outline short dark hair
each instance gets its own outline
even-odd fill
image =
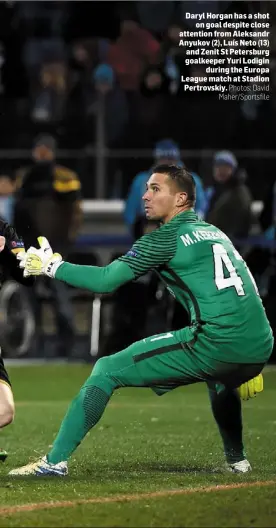
[[[166,174],[176,185],[179,190],[187,193],[188,199],[194,206],[196,199],[196,188],[194,179],[190,173],[188,172],[186,168],[175,165],[164,164],[160,164],[155,166],[152,170],[152,174],[155,173]]]
[[[54,137],[48,134],[41,134],[37,136],[34,141],[34,148],[42,146],[44,146],[53,151],[57,150],[56,149],[56,141]]]

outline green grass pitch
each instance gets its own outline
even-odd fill
[[[92,370],[86,365],[46,365],[9,368],[15,394],[16,416],[14,423],[1,432],[0,446],[9,452],[8,460],[0,465],[0,527],[43,527],[55,526],[64,527],[210,527],[276,527],[276,370],[270,368],[265,373],[265,391],[255,399],[243,403],[244,431],[248,458],[254,467],[250,475],[238,476],[226,473],[223,468],[224,461],[220,439],[210,410],[207,391],[204,383],[178,390],[158,398],[150,389],[121,389],[115,393],[101,421],[88,435],[70,460],[70,475],[66,479],[41,477],[16,479],[7,476],[8,471],[46,453],[53,440],[69,402]]]

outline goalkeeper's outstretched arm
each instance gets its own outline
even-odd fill
[[[111,293],[122,285],[134,279],[134,273],[127,264],[118,260],[116,260],[105,267],[77,265],[66,262],[62,263],[57,270],[54,277],[59,280],[61,280],[75,287],[91,290],[96,293]]]
[[[145,235],[139,239],[127,253],[105,267],[75,265],[68,263],[60,264],[54,275],[55,278],[77,287],[91,290],[97,293],[109,293],[115,290],[122,285],[143,275],[149,271],[169,262],[174,256],[176,249],[176,237],[174,233],[168,232],[168,227],[164,227]]]
[[[124,284],[135,279],[153,269],[161,266],[169,262],[174,256],[176,249],[176,237],[167,232],[167,227],[163,226],[157,230],[145,235],[139,239],[127,253],[110,264],[104,267],[78,265],[69,263],[63,261],[61,255],[54,253],[48,241],[45,237],[38,237],[40,249],[30,247],[25,255],[17,255],[20,261],[20,268],[24,268],[24,276],[27,277],[31,275],[48,275],[49,277],[57,279],[76,287],[90,290],[96,293],[111,293]]]

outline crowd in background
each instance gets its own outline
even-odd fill
[[[97,130],[97,111],[104,103],[105,145],[111,148],[153,148],[155,142],[165,137],[171,137],[184,149],[269,149],[275,146],[275,135],[270,133],[275,117],[275,98],[272,93],[276,78],[275,68],[276,33],[273,28],[275,23],[275,10],[273,2],[188,1],[78,2],[57,1],[53,2],[11,2],[0,3],[0,148],[31,148],[35,136],[41,132],[54,134],[60,149],[81,149],[95,145]],[[180,30],[194,29],[192,20],[185,20],[185,12],[270,12],[271,16],[271,97],[269,101],[219,101],[217,93],[184,92],[179,75],[203,75],[202,66],[185,66],[186,48],[178,46]],[[112,160],[107,173],[111,180],[116,170],[122,171],[124,180],[116,197],[125,196],[138,161]],[[93,184],[87,173],[96,171],[93,162],[82,169],[83,191],[87,197],[93,197]],[[248,161],[253,183],[255,176],[256,166]],[[272,174],[268,168],[268,179]]]
[[[191,171],[196,183],[197,196],[196,209],[199,216],[219,227],[233,240],[245,237],[257,226],[252,214],[252,199],[264,199],[265,206],[258,223],[258,230],[272,239],[275,211],[273,158],[263,166],[262,160],[238,159],[232,152],[238,149],[275,149],[275,136],[272,132],[276,108],[273,90],[276,83],[276,10],[272,2],[189,1],[121,2],[0,2],[0,149],[29,149],[31,160],[9,159],[0,163],[0,215],[16,226],[29,245],[41,231],[66,258],[74,244],[81,221],[79,202],[81,197],[94,198],[96,174],[94,160],[75,166],[71,158],[56,160],[56,149],[79,150],[95,147],[100,125],[105,147],[112,149],[148,149],[153,152],[150,159],[117,157],[108,161],[108,175],[111,191],[105,198],[116,197],[126,199],[124,218],[130,234],[136,239],[150,228],[145,220],[141,197],[152,166],[157,162],[170,162],[184,165]],[[180,31],[193,28],[193,22],[184,20],[186,12],[271,12],[271,97],[269,101],[219,101],[216,93],[184,92],[180,80],[180,75],[203,75],[202,67],[185,65],[186,48],[178,45]],[[151,299],[155,302],[158,285],[150,275],[124,287],[114,297],[113,323],[106,347],[110,353],[145,335],[148,319],[145,304],[151,309]],[[68,292],[57,287],[54,292],[59,341],[59,355],[70,355],[74,344],[73,319]],[[210,149],[215,151],[208,177],[200,168],[197,158],[185,160],[179,151]],[[252,271],[258,278],[271,264],[271,255],[252,251],[249,258]],[[183,326],[183,313],[179,314],[174,305],[171,319],[174,327]],[[124,176],[113,197],[114,174],[119,171]],[[39,328],[39,309],[35,308]],[[30,200],[37,204],[35,208],[30,207]]]

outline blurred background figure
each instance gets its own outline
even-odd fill
[[[37,245],[37,237],[42,233],[49,239],[58,252],[67,257],[78,233],[81,221],[80,196],[81,185],[77,174],[66,167],[58,165],[55,158],[56,142],[52,136],[42,135],[35,140],[32,153],[33,161],[32,165],[26,169],[21,182],[18,182],[14,216],[14,222],[18,231],[25,241],[26,246]],[[70,357],[73,351],[74,343],[74,326],[72,308],[69,292],[67,285],[57,282],[46,281],[51,293],[52,303],[56,318],[57,341],[56,356]],[[41,304],[33,298],[33,302],[37,325],[39,347],[42,343],[41,334]]]
[[[215,154],[213,162],[213,185],[206,190],[207,203],[206,210],[206,221],[213,224],[224,232],[231,239],[248,236],[252,224],[252,214],[251,212],[252,198],[250,191],[245,182],[246,178],[246,172],[238,167],[238,161],[231,151],[220,151]]]
[[[145,193],[147,180],[149,179],[151,169],[145,171],[139,172],[134,178],[128,193],[125,204],[124,215],[125,221],[131,234],[135,239],[141,236],[143,233],[146,220],[142,197]],[[178,146],[172,139],[165,139],[158,142],[155,147],[153,154],[153,163],[152,167],[157,164],[174,164],[182,166],[184,165],[180,158],[180,151]],[[199,176],[195,173],[191,172],[196,184],[196,192],[197,196],[196,201],[196,212],[203,218],[206,206],[205,195],[202,182]]]
[[[15,181],[13,176],[7,172],[0,174],[0,217],[9,223],[12,223],[14,211],[14,195],[16,187]]]
[[[54,124],[58,123],[63,119],[66,106],[67,92],[67,71],[66,64],[60,61],[43,63],[39,73],[38,83],[34,90],[31,114],[33,121],[44,124],[49,123]]]
[[[263,208],[259,218],[260,229],[266,244],[260,248],[254,248],[251,253],[249,263],[259,286],[260,292],[264,300],[265,307],[270,321],[273,328],[276,329],[276,314],[275,310],[276,300],[276,254],[275,250],[276,234],[276,180],[274,177],[267,187],[263,203]]]
[[[138,90],[143,72],[148,65],[157,63],[158,54],[160,47],[159,43],[150,32],[140,26],[136,16],[127,13],[122,15],[120,27],[120,33],[117,39],[111,43],[107,55],[107,61],[112,67],[119,80],[120,86],[126,91],[129,96],[134,92]]]
[[[89,114],[93,113],[98,115],[101,123],[104,129],[104,135],[105,145],[108,147],[115,146],[123,134],[128,120],[128,106],[126,96],[115,77],[114,69],[108,64],[100,63],[93,72],[92,77],[94,91],[92,97],[88,110]]]
[[[268,188],[265,195],[263,203],[263,208],[259,218],[261,229],[265,236],[269,240],[275,240],[276,214],[276,179],[273,179]]]

